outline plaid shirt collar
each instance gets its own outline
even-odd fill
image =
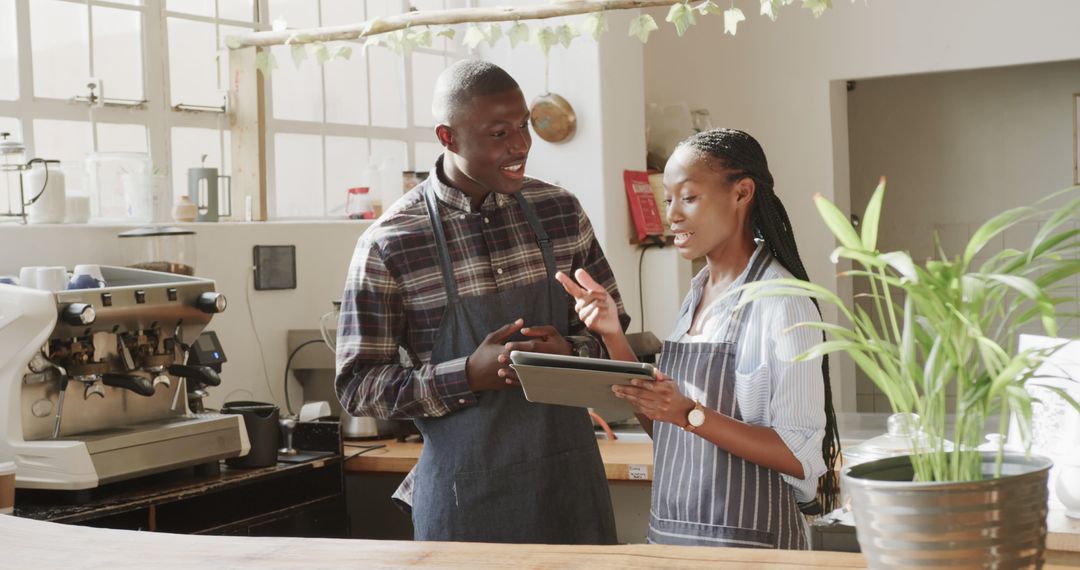
[[[465,213],[472,213],[471,200],[469,196],[462,191],[449,185],[445,177],[443,167],[444,156],[440,155],[436,161],[434,169],[436,176],[429,176],[428,179],[439,201],[450,208]],[[490,192],[481,203],[481,211],[489,211],[503,208],[517,201],[512,195],[508,195]]]

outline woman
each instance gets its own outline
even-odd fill
[[[812,329],[792,325],[821,319],[817,308],[807,298],[769,297],[738,307],[740,284],[792,276],[807,280],[785,209],[776,194],[763,150],[749,134],[727,128],[696,134],[679,144],[664,171],[664,192],[675,245],[685,259],[706,258],[707,266],[693,279],[676,324],[661,353],[657,382],[634,380],[633,386],[613,387],[616,395],[632,404],[655,445],[654,479],[648,540],[654,543],[800,549],[808,548],[808,530],[798,503],[817,507],[818,478],[827,473],[822,489],[826,505],[833,503],[837,436],[826,363],[819,358],[793,363],[793,358],[822,340]],[[576,272],[577,283],[564,273],[556,276],[576,302],[575,309],[589,329],[601,336],[613,359],[636,360],[620,326],[613,300],[585,271]]]

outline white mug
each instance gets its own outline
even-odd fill
[[[36,288],[36,274],[39,267],[37,266],[27,266],[21,268],[19,272],[19,282],[21,286],[31,288]]]
[[[49,267],[38,267],[36,275],[36,289],[45,290],[54,292],[66,290],[68,283],[68,275],[65,267],[59,266],[53,266]]]
[[[83,264],[75,266],[69,283],[68,288],[90,288],[105,287],[105,282],[100,267],[95,264]]]

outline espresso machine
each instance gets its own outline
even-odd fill
[[[106,287],[53,292],[0,284],[0,460],[17,462],[16,487],[33,489],[80,490],[144,475],[246,455],[250,446],[241,416],[191,411],[188,402],[199,403],[207,388],[221,383],[214,369],[191,362],[191,346],[215,313],[225,310],[225,298],[214,290],[213,280],[130,268],[101,266]]]

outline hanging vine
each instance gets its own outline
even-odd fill
[[[513,48],[522,43],[536,44],[546,56],[554,45],[569,46],[573,40],[584,33],[597,41],[609,28],[605,15],[608,11],[670,6],[665,21],[674,26],[680,37],[703,16],[723,14],[725,34],[735,35],[739,23],[747,19],[732,0],[730,8],[723,9],[712,0],[693,2],[689,0],[562,0],[545,5],[417,11],[377,18],[353,24],[304,29],[289,29],[284,21],[275,21],[271,30],[227,37],[225,45],[230,49],[289,45],[294,64],[298,66],[310,56],[320,64],[335,58],[350,59],[354,49],[347,43],[362,42],[362,50],[377,44],[401,54],[417,47],[431,47],[436,37],[455,39],[457,32],[455,25],[467,25],[461,42],[471,51],[483,43],[493,46],[505,36]],[[650,14],[640,14],[630,22],[628,33],[646,44],[651,33],[660,28]],[[781,7],[793,4],[797,0],[757,0],[761,14],[775,22]],[[585,15],[576,26],[568,23],[531,29],[525,21],[550,19],[577,15]],[[266,75],[278,66],[270,50],[261,50],[256,57],[256,67]],[[818,18],[832,6],[832,0],[801,0],[801,6]],[[502,22],[513,22],[506,31],[502,26]],[[348,42],[330,47],[328,42]]]

